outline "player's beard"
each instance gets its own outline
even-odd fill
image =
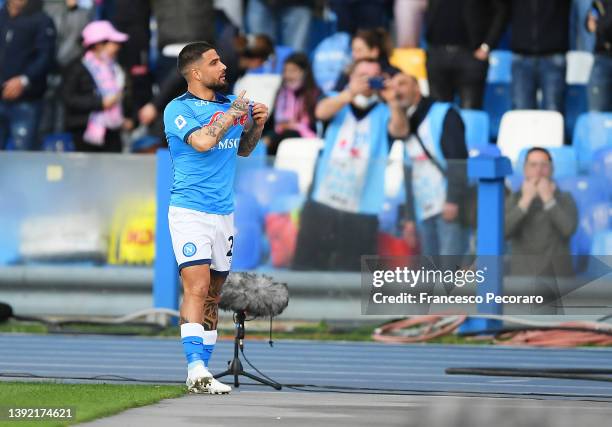
[[[220,91],[225,90],[228,86],[227,82],[216,81],[206,86],[211,90],[216,91]]]

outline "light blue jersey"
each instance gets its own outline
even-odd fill
[[[234,211],[234,198],[233,189],[237,152],[242,132],[247,121],[247,116],[236,122],[225,134],[220,142],[210,150],[205,152],[198,152],[187,143],[189,136],[194,132],[220,118],[230,107],[231,103],[236,97],[217,94],[214,101],[203,100],[188,92],[173,100],[165,107],[164,120],[165,133],[173,163],[174,179],[171,191],[170,205],[213,214],[226,215]]]

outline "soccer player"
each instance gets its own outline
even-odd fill
[[[230,270],[233,246],[233,185],[237,155],[248,156],[256,146],[268,116],[268,109],[264,104],[250,103],[243,92],[238,96],[225,96],[218,92],[226,87],[226,68],[213,46],[205,42],[195,42],[184,47],[178,56],[178,70],[187,81],[188,91],[170,102],[164,112],[165,132],[173,163],[174,175],[168,215],[170,232],[183,288],[183,300],[180,308],[182,343],[188,366],[187,385],[191,393],[229,394],[231,388],[213,378],[207,367],[217,339],[218,304],[222,286]]]

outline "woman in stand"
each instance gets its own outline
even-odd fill
[[[118,31],[107,21],[95,21],[88,24],[82,31],[83,45],[86,50],[83,56],[69,66],[64,76],[62,95],[66,110],[65,127],[73,136],[76,151],[93,152],[122,152],[121,129],[129,129],[131,120],[126,120],[124,115],[129,106],[126,101],[130,98],[126,93],[126,75],[118,64],[116,59],[122,43],[128,39],[127,35]]]

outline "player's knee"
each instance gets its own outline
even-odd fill
[[[194,297],[199,298],[205,299],[207,297],[209,288],[209,280],[199,279],[201,280],[194,280],[184,281],[183,286],[184,290],[184,294],[187,294]]]

